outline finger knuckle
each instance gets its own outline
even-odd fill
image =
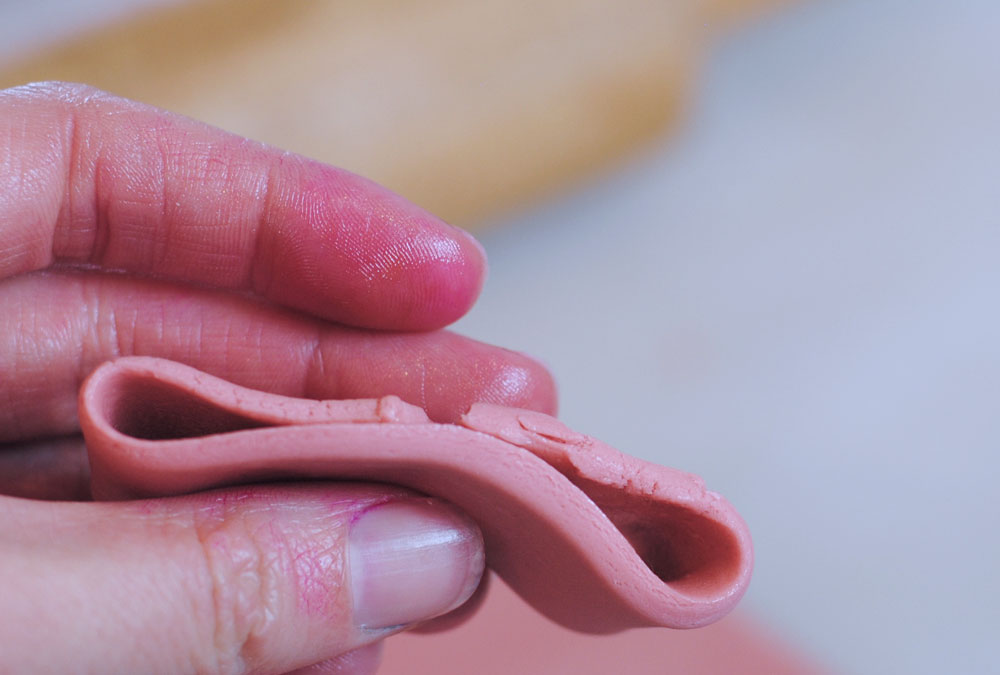
[[[254,663],[259,660],[266,635],[278,611],[281,547],[273,544],[273,534],[265,523],[256,522],[246,514],[236,512],[197,526],[198,541],[207,571],[206,604],[211,623],[211,650],[214,655],[215,671],[221,673],[236,673],[254,670]]]

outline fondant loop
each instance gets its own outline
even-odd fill
[[[537,610],[571,629],[602,634],[639,626],[699,627],[720,618],[737,603],[749,583],[753,554],[747,526],[731,506],[696,476],[629,457],[605,444],[572,431],[550,415],[478,403],[456,424],[431,423],[421,409],[394,398],[317,402],[249,390],[175,362],[145,357],[126,357],[102,365],[87,379],[80,393],[80,418],[92,469],[92,486],[96,499],[121,499],[175,495],[226,485],[302,478],[371,481],[396,484],[453,502],[473,517],[484,531],[488,565]]]

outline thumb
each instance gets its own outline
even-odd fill
[[[386,486],[316,484],[232,489],[177,498],[122,503],[54,503],[0,498],[0,594],[4,599],[0,627],[3,666],[15,672],[283,672],[328,659],[455,608],[473,594],[484,568],[482,536],[473,522],[448,504]]]

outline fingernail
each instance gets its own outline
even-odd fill
[[[349,537],[349,570],[356,622],[364,628],[377,629],[410,624],[444,614],[465,602],[477,587],[484,569],[484,551],[480,531],[473,521],[453,507],[433,499],[409,499],[385,503],[368,509],[351,526]]]

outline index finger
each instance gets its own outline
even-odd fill
[[[423,330],[445,326],[466,312],[480,291],[485,265],[482,250],[472,237],[448,225],[382,187],[349,172],[256,143],[204,124],[79,85],[44,83],[0,91],[0,279],[60,263],[92,265],[104,269],[252,293],[279,304],[331,320],[371,328]]]

